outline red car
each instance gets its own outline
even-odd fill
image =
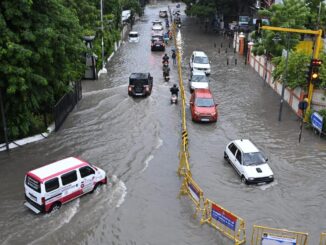
[[[217,105],[214,101],[213,96],[210,90],[211,89],[195,89],[191,96],[190,103],[190,107],[192,118],[193,121],[202,122],[216,122],[218,117]]]

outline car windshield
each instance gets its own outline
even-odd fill
[[[135,38],[138,37],[138,34],[129,34],[130,39],[131,38]]]
[[[208,77],[207,79],[206,75],[193,75],[191,79],[192,82],[208,82]]]
[[[204,64],[208,64],[209,62],[208,58],[203,56],[198,56],[194,58],[194,63]]]
[[[258,165],[262,164],[266,162],[265,159],[264,155],[260,152],[255,152],[251,153],[244,153],[243,156],[243,164],[247,166],[252,165]]]
[[[196,106],[201,107],[210,107],[214,106],[214,100],[211,98],[196,98],[195,103]]]

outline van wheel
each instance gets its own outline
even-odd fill
[[[247,184],[247,181],[245,177],[243,176],[241,176],[241,182],[245,184]]]
[[[89,193],[94,193],[94,192],[98,187],[101,183],[96,183],[94,187],[93,186],[93,190]]]
[[[224,152],[224,159],[228,161],[228,154],[227,156],[226,152]]]
[[[49,211],[49,213],[60,209],[61,207],[61,203],[59,202],[55,202],[57,203],[54,203],[51,207]]]

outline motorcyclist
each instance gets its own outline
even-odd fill
[[[178,88],[176,84],[172,84],[174,85],[170,88],[171,95],[176,95],[178,97],[179,88]]]
[[[165,54],[162,59],[162,63],[164,63],[162,64],[167,63],[168,65],[169,61],[169,57],[165,52]]]
[[[163,77],[166,78],[164,77],[169,76],[170,69],[168,65],[164,65],[163,68]]]

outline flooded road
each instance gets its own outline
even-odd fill
[[[194,210],[188,197],[177,198],[182,181],[177,176],[181,123],[180,105],[170,105],[169,87],[177,80],[177,69],[171,65],[171,82],[163,82],[161,62],[162,52],[150,52],[151,21],[158,18],[160,8],[166,8],[167,4],[146,6],[144,17],[134,25],[133,30],[140,32],[140,43],[124,43],[108,65],[108,74],[103,76],[97,81],[88,81],[83,84],[83,98],[66,120],[59,132],[42,141],[30,144],[9,153],[0,153],[1,172],[0,229],[0,244],[163,244],[233,244],[206,225],[200,226],[199,221],[192,217]],[[188,120],[190,161],[193,177],[204,191],[204,196],[218,203],[246,220],[248,245],[253,224],[309,232],[309,244],[318,244],[319,233],[326,230],[326,213],[322,211],[326,203],[325,185],[326,143],[305,129],[302,140],[298,145],[299,122],[288,106],[284,106],[282,122],[278,122],[279,97],[261,79],[257,74],[229,49],[224,53],[229,41],[212,33],[206,33],[194,19],[183,16],[181,33],[184,44],[183,72],[186,89],[189,72],[189,58],[193,50],[204,50],[212,61],[211,88],[219,105],[219,118],[216,124],[197,124],[192,122],[188,112]],[[109,184],[88,195],[62,206],[59,212],[36,216],[23,206],[24,196],[23,182],[24,174],[29,170],[69,156],[77,156],[93,163],[105,170],[109,177]],[[269,185],[249,186],[242,184],[235,171],[223,160],[223,153],[226,143],[237,138],[249,138],[264,150],[275,175],[275,182]],[[135,99],[129,97],[127,91],[128,78],[131,72],[150,72],[154,78],[153,94],[147,98]],[[238,65],[226,65],[226,57],[238,59]],[[171,43],[166,51],[171,55]],[[224,48],[217,52],[222,41]],[[187,99],[190,94],[187,89]]]

